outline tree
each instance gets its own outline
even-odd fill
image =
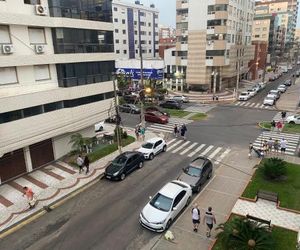
[[[271,233],[268,229],[264,224],[249,220],[249,219],[238,217],[236,217],[231,220],[225,223],[221,224],[216,228],[222,231],[218,233],[217,238],[221,244],[224,249],[239,250],[271,250],[274,246],[274,240]]]
[[[71,135],[71,137],[69,143],[70,144],[72,144],[72,149],[77,152],[81,153],[85,149],[86,152],[88,152],[87,144],[88,145],[89,145],[93,142],[93,138],[84,137],[79,133],[78,133]]]
[[[124,74],[118,74],[117,77],[117,81],[118,89],[120,89],[121,90],[126,88],[129,84],[129,82],[127,78]]]
[[[281,177],[286,175],[287,171],[286,167],[286,163],[281,159],[273,157],[274,158],[270,158],[264,161],[262,167],[263,174],[265,177],[265,178],[273,180],[280,179]]]

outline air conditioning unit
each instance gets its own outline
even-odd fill
[[[13,45],[9,44],[3,44],[2,46],[2,50],[3,54],[12,54],[14,51]]]
[[[42,5],[37,5],[35,6],[36,14],[39,15],[43,16],[48,15],[48,12],[47,7],[46,7]]]
[[[44,53],[45,47],[44,45],[35,45],[35,51],[37,54],[41,54]]]

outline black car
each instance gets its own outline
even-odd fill
[[[144,156],[142,153],[134,151],[128,151],[121,154],[114,159],[105,170],[105,176],[107,179],[114,180],[124,180],[127,175],[133,171],[138,168],[142,168],[144,163]]]
[[[195,192],[200,192],[201,189],[207,180],[211,178],[213,166],[211,161],[205,157],[199,156],[190,163],[188,167],[184,168],[183,167],[183,172],[178,178],[178,180],[182,181],[190,185],[194,193]]]
[[[170,117],[170,114],[164,110],[156,106],[152,106],[148,107],[144,110],[147,112],[156,111],[166,116]]]
[[[177,100],[168,100],[166,101],[161,103],[160,106],[164,108],[177,109],[181,109],[181,105],[182,105],[181,103],[176,101]]]
[[[119,108],[120,112],[124,112],[138,114],[141,112],[139,108],[133,104],[122,104],[124,105],[119,105]]]

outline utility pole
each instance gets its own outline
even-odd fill
[[[237,65],[238,63],[237,68],[237,73],[236,88],[236,99],[238,96],[239,83],[240,77],[240,60],[238,55]],[[240,53],[238,48],[238,54]]]
[[[141,85],[142,89],[144,89],[144,85],[143,68],[143,56],[142,49],[141,40],[140,38],[139,44],[140,60],[140,65]],[[141,125],[144,129],[145,127],[145,120],[144,109],[144,105],[143,101],[144,103],[143,97],[142,99],[140,94],[141,115]],[[142,96],[144,97],[145,95],[145,91]]]
[[[116,132],[117,142],[118,150],[121,155],[122,152],[121,140],[120,133],[120,122],[119,107],[118,98],[117,94],[116,89],[115,75],[113,72],[113,83],[114,93],[114,97],[116,113]]]

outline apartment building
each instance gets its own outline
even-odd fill
[[[159,12],[152,3],[149,8],[145,6],[139,1],[135,1],[134,4],[122,2],[119,0],[114,0],[112,4],[113,6],[113,14],[114,36],[115,53],[117,58],[122,58],[132,59],[141,57],[139,49],[141,43],[143,58],[153,58],[158,57],[158,42],[159,38],[158,19]]]
[[[176,46],[176,31],[175,29],[170,27],[166,27],[160,26],[159,29],[159,57],[164,59],[165,50],[172,48]]]
[[[251,44],[251,35],[255,1],[253,0],[210,0],[206,1],[190,0],[177,0],[176,8],[177,12],[176,21],[177,25],[176,64],[176,82],[179,81],[183,88],[186,80],[186,86],[191,90],[208,91],[215,92],[220,91],[225,88],[235,86],[238,75],[240,79],[248,72],[248,63],[254,56],[254,48]]]
[[[78,132],[87,137],[95,136],[94,125],[105,119],[113,108],[113,98],[114,94],[111,74],[114,70],[115,57],[114,53],[113,40],[112,5],[110,0],[0,0],[0,151],[0,174],[2,183],[24,173],[32,171],[37,168],[61,157],[71,151],[70,139],[71,135]]]

